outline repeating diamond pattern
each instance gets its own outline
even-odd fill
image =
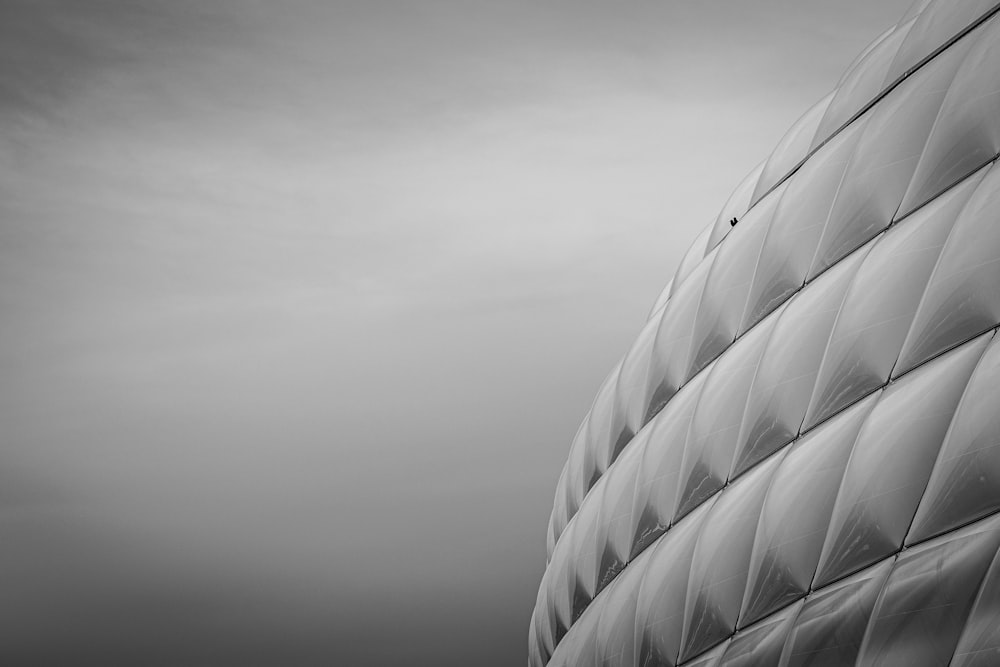
[[[529,667],[640,667],[690,665],[1000,665],[1000,338],[1000,167],[1000,5],[991,0],[921,0],[858,57],[832,92],[810,109],[737,188],[716,219],[700,234],[656,304],[635,343],[606,380],[573,442],[557,488],[547,537],[549,559],[529,629]]]

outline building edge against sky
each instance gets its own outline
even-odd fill
[[[528,634],[529,666],[648,665],[1000,665],[1000,339],[1000,168],[1000,3],[981,0],[920,0],[855,59],[831,93],[810,108],[732,194],[718,216],[695,240],[634,343],[603,383],[572,444],[558,484],[547,536],[548,556]]]

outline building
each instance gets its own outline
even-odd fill
[[[1000,647],[1000,337],[1000,166],[1000,5],[993,0],[921,0],[858,57],[831,93],[804,114],[766,159],[739,185],[714,222],[697,238],[634,343],[602,386],[570,449],[558,486],[548,532],[548,562],[529,629],[529,665],[559,667],[677,665],[999,665]]]

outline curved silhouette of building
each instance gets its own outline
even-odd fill
[[[1000,5],[992,0],[921,0],[856,59],[832,92],[803,115],[766,159],[738,186],[714,222],[696,239],[631,348],[604,382],[570,449],[558,486],[548,532],[549,559],[528,633],[530,667],[778,665],[1000,665],[1000,337],[1000,166]]]

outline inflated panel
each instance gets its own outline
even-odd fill
[[[889,230],[872,248],[852,281],[823,358],[814,392],[805,418],[804,427],[808,428],[835,413],[888,380],[942,247],[959,212],[978,183],[982,173],[978,173]]]
[[[983,336],[924,366],[887,387],[864,425],[852,451],[834,507],[815,583],[823,585],[892,554],[900,549],[964,389],[989,340]]]
[[[761,507],[774,470],[780,461],[780,457],[773,457],[722,491],[706,518],[694,552],[685,608],[681,659],[685,660],[698,654],[732,634],[738,617],[749,567],[749,560]]]
[[[770,334],[782,311],[780,308],[738,341],[707,375],[704,388],[694,411],[685,449],[678,487],[677,511],[680,516],[692,509],[724,486],[729,477],[748,393]]]
[[[975,603],[962,633],[951,662],[951,667],[987,667],[1000,663],[1000,592],[1000,554],[994,559],[982,584]]]
[[[644,452],[644,447],[631,446],[622,456],[620,460],[605,477],[606,484],[598,518],[597,551],[598,558],[597,585],[598,592],[610,583],[627,563],[631,554],[633,530],[632,513],[637,477]]]
[[[791,627],[802,606],[801,603],[786,607],[783,611],[771,615],[753,626],[740,631],[733,637],[719,663],[720,667],[758,667],[762,665],[775,665],[779,664]]]
[[[641,584],[644,578],[649,559],[654,550],[648,550],[630,563],[628,571],[613,581],[604,597],[596,632],[595,642],[596,656],[595,661],[598,667],[618,667],[636,664],[634,634],[637,606]]]
[[[645,395],[644,420],[648,421],[664,406],[690,377],[689,355],[696,317],[715,254],[713,253],[698,265],[684,284],[678,288],[665,310],[653,344],[653,353],[648,372],[648,384]]]
[[[960,214],[942,250],[921,301],[897,362],[897,372],[904,372],[930,358],[995,326],[1000,322],[1000,260],[1000,225],[996,225],[996,213],[1000,200],[1000,169],[990,168]]]
[[[961,34],[996,8],[998,4],[995,0],[934,0],[929,2],[924,2],[916,21],[899,49],[886,77],[887,85],[912,69],[941,47]]]
[[[751,200],[754,205],[783,179],[806,157],[809,152],[819,124],[836,92],[832,91],[812,107],[798,119],[782,138],[764,165]]]
[[[858,656],[875,603],[893,564],[892,558],[846,579],[826,587],[809,596],[796,618],[788,640],[786,654],[786,667],[838,667],[854,664]]]
[[[882,91],[884,79],[900,46],[913,25],[912,21],[896,26],[871,47],[867,54],[842,78],[819,126],[813,142],[814,147],[823,141],[853,117]]]
[[[996,16],[961,40],[972,42],[950,86],[900,208],[901,215],[907,213],[943,191],[948,187],[992,159],[1000,150],[1000,43],[997,38],[1000,31],[1000,19]]]
[[[745,310],[742,317],[740,331],[745,331],[774,309],[802,287],[850,157],[863,128],[863,121],[853,125],[832,140],[812,157],[796,174],[783,194],[765,238],[759,257]]]
[[[707,247],[707,242],[712,230],[706,227],[694,240],[682,260],[672,280],[672,296],[680,288],[706,255],[711,249]]]
[[[665,410],[657,415],[640,434],[646,441],[636,482],[633,509],[633,539],[632,554],[642,550],[666,530],[674,520],[682,462],[690,425],[703,383],[708,374],[700,375],[698,380],[685,386]]]
[[[969,40],[964,40],[906,80],[875,108],[849,163],[809,271],[811,277],[824,270],[888,226],[896,214],[921,154],[948,87],[964,57]]]
[[[983,579],[1000,543],[1000,524],[997,517],[900,553],[873,613],[857,664],[867,667],[883,667],[887,665],[905,665],[915,667],[947,665],[953,653]]]
[[[974,371],[953,418],[907,540],[912,543],[957,527],[994,511],[1000,507],[1000,411],[991,391],[1000,383],[1000,340],[994,336]]]
[[[667,303],[672,292],[673,284],[673,280],[672,277],[662,289],[659,294],[646,319],[651,319],[659,313]]]
[[[819,278],[810,289],[801,291],[787,307],[774,327],[753,381],[738,439],[733,472],[738,474],[797,436],[801,426],[823,354],[849,282],[867,251],[866,247]]]
[[[732,231],[732,240],[721,247],[708,275],[697,314],[691,342],[688,375],[698,371],[734,342],[740,327],[740,316],[745,308],[762,244],[783,192],[781,186],[753,209]]]
[[[832,509],[847,461],[862,423],[874,405],[876,396],[872,396],[822,425],[793,445],[783,459],[773,479],[762,509],[750,562],[750,572],[738,627],[754,623],[783,606],[805,595],[814,576]]]
[[[735,190],[718,215],[709,237],[706,250],[709,251],[714,248],[729,234],[732,227],[731,221],[735,219],[740,220],[751,206],[751,196],[754,192],[760,176],[764,167],[763,161],[749,173]]]
[[[679,654],[685,617],[684,610],[691,564],[700,530],[711,509],[711,504],[706,504],[688,516],[659,541],[655,548],[648,550],[651,554],[638,597],[635,628],[635,651],[639,665],[676,665]]]

